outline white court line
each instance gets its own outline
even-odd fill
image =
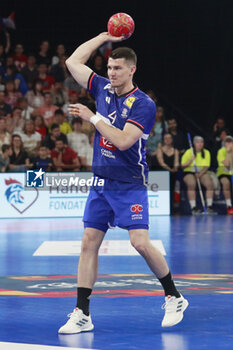
[[[75,348],[55,346],[48,346],[31,344],[17,343],[0,342],[0,349],[7,350],[69,350],[93,350],[95,349],[79,348]]]
[[[44,241],[37,249],[32,256],[75,256],[80,255],[81,249],[81,240],[77,241]],[[99,252],[99,256],[135,256],[140,255],[131,245],[129,240],[104,240],[101,245]],[[165,250],[163,244],[161,240],[151,240],[151,242],[163,255],[167,255]]]

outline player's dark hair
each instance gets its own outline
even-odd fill
[[[3,144],[1,148],[2,152],[3,153],[5,153],[9,148],[10,150],[11,146],[7,144]]]
[[[137,63],[137,57],[135,52],[131,48],[125,47],[119,47],[115,49],[114,49],[109,56],[110,57],[113,59],[123,58],[127,61],[129,61],[133,63],[135,66]]]

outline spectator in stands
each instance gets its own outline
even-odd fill
[[[0,155],[1,153],[1,147],[5,144],[6,144],[10,145],[11,141],[11,136],[9,132],[7,130],[6,119],[4,117],[0,117]]]
[[[150,170],[156,170],[160,167],[159,166],[157,158],[157,150],[160,144],[161,147],[161,145],[160,138],[156,137],[154,130],[151,130],[150,134],[147,141],[146,148],[146,157],[148,165]]]
[[[218,164],[217,175],[221,184],[226,203],[227,208],[227,212],[229,215],[233,215],[232,198],[231,189],[232,185],[233,167],[233,137],[231,136],[227,136],[224,142],[225,146],[218,150],[217,157]]]
[[[42,81],[38,79],[34,81],[32,90],[28,91],[26,95],[25,96],[27,99],[30,106],[34,108],[38,108],[42,106],[44,103],[43,85],[43,81]]]
[[[53,88],[52,94],[53,104],[60,108],[62,108],[64,104],[66,104],[68,100],[68,95],[64,88],[63,87],[63,83],[60,81],[56,81],[54,85],[54,90]]]
[[[177,122],[175,118],[172,118],[168,120],[168,130],[171,135],[172,135],[173,140],[173,144],[175,148],[179,151],[179,154],[183,154],[187,148],[188,146],[187,142],[187,138],[184,133],[180,130],[178,128]]]
[[[181,160],[181,164],[184,172],[184,181],[187,186],[187,192],[190,205],[191,209],[193,215],[197,214],[202,211],[196,207],[196,182],[198,178],[201,184],[205,187],[206,191],[207,212],[212,213],[214,212],[212,207],[213,201],[214,189],[213,182],[208,172],[210,166],[211,160],[210,152],[204,148],[204,139],[200,136],[195,136],[193,141],[194,147],[194,156],[190,147],[183,155]],[[197,168],[197,174],[195,171],[194,160],[195,160]]]
[[[25,67],[27,65],[27,61],[28,61],[27,57],[24,53],[24,49],[22,44],[18,43],[15,47],[15,51],[13,57],[14,63],[17,68],[18,71],[21,71],[23,67]]]
[[[155,133],[155,138],[158,144],[162,142],[163,135],[167,132],[168,126],[167,121],[165,121],[164,109],[162,106],[158,106],[156,112],[156,120],[154,125],[153,130]]]
[[[32,165],[28,156],[27,152],[25,152],[23,145],[22,139],[21,139],[20,135],[13,134],[12,138],[12,142],[11,146],[13,151],[11,156],[10,157],[10,162],[9,167],[10,171],[15,172],[24,172],[29,168],[32,166]]]
[[[11,105],[10,105],[6,103],[5,102],[5,93],[4,91],[0,91],[0,117],[3,116],[10,116],[12,111]]]
[[[51,92],[45,92],[44,95],[44,104],[38,108],[34,110],[34,115],[36,115],[38,114],[43,116],[45,124],[48,128],[53,122],[54,115],[55,111],[59,108],[57,106],[53,105],[52,96]]]
[[[150,89],[146,91],[146,93],[156,104],[157,102],[157,98],[153,90]]]
[[[36,64],[36,59],[34,54],[30,54],[28,57],[28,61],[27,65],[22,68],[21,73],[25,80],[29,89],[32,89],[34,81],[35,81],[38,75],[38,72]]]
[[[63,140],[63,143],[66,144],[68,143],[67,138],[67,137],[65,134],[61,133],[60,128],[58,124],[52,124],[51,129],[51,133],[46,135],[45,140],[44,138],[43,145],[45,146],[51,150],[55,148],[55,143],[58,138]]]
[[[6,120],[7,130],[10,134],[20,134],[23,132],[24,122],[23,118],[22,117],[22,110],[18,107],[13,108],[12,117]]]
[[[80,169],[80,165],[78,157],[76,152],[65,144],[62,138],[58,138],[56,141],[55,145],[55,149],[51,150],[51,155],[56,171],[71,171],[69,170],[75,171],[79,171]]]
[[[179,152],[175,147],[174,148],[172,135],[170,133],[166,133],[163,137],[163,142],[161,147],[157,149],[157,154],[158,162],[162,169],[166,170],[170,172],[170,189],[171,209],[173,213],[174,207],[174,192],[175,188],[176,174],[178,170],[179,164]]]
[[[0,68],[0,92],[6,91],[5,90],[5,85],[3,81],[3,76],[1,72],[1,65]]]
[[[12,110],[16,106],[18,98],[22,96],[22,94],[18,91],[16,91],[15,86],[15,82],[12,80],[8,80],[5,85],[6,90],[5,91],[5,103],[11,106]]]
[[[221,129],[219,136],[215,141],[214,139],[211,149],[211,154],[212,164],[211,164],[214,169],[216,169],[218,166],[217,157],[217,153],[219,149],[225,146],[225,139],[229,134],[230,136],[230,131],[225,128]]]
[[[22,110],[22,117],[24,120],[28,120],[31,119],[34,109],[33,107],[29,106],[28,101],[26,97],[20,97],[17,102],[17,106]]]
[[[54,78],[56,82],[57,81],[64,82],[64,81],[68,76],[68,72],[66,67],[65,62],[67,58],[67,56],[66,55],[62,55],[61,57],[60,55],[59,61],[58,63],[52,66],[50,73]]]
[[[226,128],[226,124],[225,120],[222,116],[218,116],[218,118],[217,118],[215,123],[213,127],[213,131],[214,139],[218,138],[221,130],[224,128]]]
[[[69,123],[66,121],[65,116],[65,115],[62,109],[57,109],[54,114],[54,123],[59,125],[61,133],[66,134],[72,133],[72,129]]]
[[[58,63],[59,63],[60,56],[61,58],[63,55],[67,55],[66,54],[65,46],[62,44],[58,44],[60,45],[57,45],[56,51],[56,55],[52,57],[52,66]]]
[[[12,149],[10,145],[8,144],[4,144],[1,146],[0,161],[0,172],[4,173],[5,172],[9,169],[8,168],[10,160],[10,156],[12,155]]]
[[[40,79],[43,83],[43,91],[51,91],[53,89],[55,81],[54,77],[50,75],[48,75],[48,66],[44,63],[40,63],[38,67],[38,74],[37,79]]]
[[[81,91],[82,87],[83,86],[79,85],[70,73],[68,71],[68,77],[65,79],[64,84],[64,88],[65,88],[67,92],[72,91],[77,91],[79,93]]]
[[[44,140],[47,134],[47,129],[45,125],[43,117],[40,115],[36,115],[34,118],[35,131],[39,133],[41,136],[42,140]]]
[[[93,68],[94,72],[95,72],[99,75],[106,77],[107,76],[106,67],[106,63],[103,56],[99,54],[98,54],[93,57]]]
[[[85,168],[86,166],[87,161],[86,156],[86,149],[89,145],[89,141],[87,135],[81,132],[83,121],[81,118],[74,118],[72,122],[73,132],[69,133],[67,136],[68,141],[68,145],[78,154],[81,166],[81,167]]]
[[[49,152],[48,148],[42,145],[39,149],[39,155],[33,159],[33,165],[34,169],[38,169],[42,168],[43,171],[51,171],[53,168],[53,162],[51,158],[48,153],[50,153]]]
[[[23,130],[23,133],[20,135],[24,146],[25,151],[27,152],[30,158],[32,158],[36,156],[40,146],[41,142],[41,135],[37,132],[35,130],[34,122],[31,120],[27,120],[25,123]]]
[[[40,47],[38,55],[36,57],[37,64],[40,65],[41,63],[47,65],[45,66],[49,66],[51,63],[51,58],[49,54],[49,49],[50,45],[48,41],[46,40],[44,40],[40,45]]]
[[[13,65],[6,67],[6,73],[4,77],[5,79],[5,81],[12,80],[14,81],[15,85],[15,90],[19,91],[22,95],[25,95],[27,93],[28,89],[28,87],[21,73],[17,72],[16,67]]]
[[[77,91],[73,90],[72,90],[70,91],[69,92],[68,99],[68,103],[64,104],[62,108],[65,114],[66,115],[69,122],[70,123],[72,123],[73,117],[69,112],[68,108],[70,104],[74,104],[78,103],[78,101],[79,93]]]

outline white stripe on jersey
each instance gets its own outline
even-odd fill
[[[143,164],[141,164],[142,157],[141,150],[142,146],[142,142],[141,139],[143,138],[140,138],[139,141],[139,145],[138,150],[139,158],[138,165],[142,166],[141,167],[141,172],[143,180],[143,184],[146,185],[146,181],[144,172],[144,168]]]

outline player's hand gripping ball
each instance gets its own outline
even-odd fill
[[[133,34],[135,26],[134,19],[133,21],[132,17],[125,13],[117,13],[110,17],[110,18],[108,22],[108,31],[112,36],[119,37],[124,36],[126,40],[128,38]]]

